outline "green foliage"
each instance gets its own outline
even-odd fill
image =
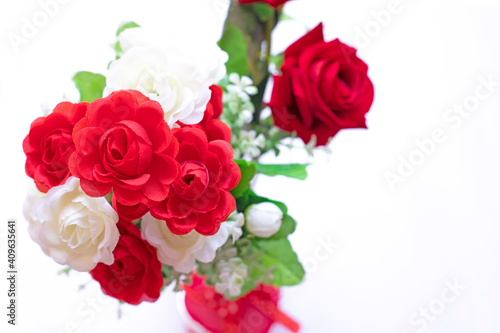
[[[234,160],[240,168],[241,172],[241,179],[237,186],[231,191],[232,195],[236,198],[240,197],[246,192],[250,189],[250,183],[254,177],[256,173],[256,167],[255,163],[242,160]]]
[[[287,206],[283,203],[279,201],[272,200],[261,196],[256,195],[253,191],[249,190],[245,195],[237,199],[238,210],[243,212],[251,205],[260,203],[264,202],[268,202],[272,203],[276,205],[280,208],[283,213],[283,219],[281,227],[279,231],[268,239],[278,239],[287,237],[295,231],[296,227],[296,222],[292,217],[288,215],[288,210]]]
[[[72,80],[80,93],[80,101],[91,102],[97,99],[102,98],[104,89],[106,85],[106,79],[104,75],[89,72],[85,71],[82,71],[75,74]]]
[[[284,59],[284,55],[285,54],[281,53],[277,55],[271,55],[269,58],[269,63],[274,64],[276,68],[276,70],[280,70],[281,66],[283,65]]]
[[[226,51],[229,55],[229,59],[226,64],[227,72],[230,73],[237,73],[241,76],[247,76],[249,71],[248,68],[248,62],[247,53],[248,49],[244,33],[235,25],[228,22],[226,25],[223,35],[221,39],[218,43],[222,50]]]
[[[293,250],[290,243],[287,238],[271,239],[264,239],[256,238],[252,240],[254,251],[261,254],[257,258],[261,266],[265,269],[272,269],[272,278],[271,283],[277,287],[298,285],[303,279],[305,275],[305,271],[303,267],[300,263],[296,254]]]
[[[275,176],[280,175],[301,180],[305,180],[308,176],[306,168],[310,164],[263,164],[257,163],[256,165],[257,173],[264,174],[268,176]]]
[[[280,229],[277,233],[267,239],[276,239],[285,238],[287,237],[295,231],[297,222],[290,216],[286,214],[285,214],[283,218],[282,223]]]
[[[287,13],[282,13],[279,18],[279,22],[280,21],[296,20],[294,18],[286,14]]]
[[[130,22],[126,22],[122,24],[121,24],[116,33],[117,38],[123,31],[124,31],[131,28],[136,28],[141,26],[132,21],[128,21]]]
[[[59,275],[63,275],[63,274],[67,276],[69,276],[69,274],[72,269],[71,267],[67,266],[63,268],[64,269],[59,270],[57,274]]]
[[[130,22],[126,22],[120,25],[116,33],[116,37],[117,37],[124,31],[128,29],[140,27],[141,26],[131,20]],[[119,41],[116,41],[116,42],[113,47],[116,53],[116,59],[119,59],[122,55],[123,57],[123,51],[122,49]]]
[[[265,3],[255,3],[253,6],[254,11],[255,11],[259,18],[262,22],[266,22],[275,14],[275,10],[269,5]]]

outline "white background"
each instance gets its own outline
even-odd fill
[[[259,178],[257,193],[286,202],[299,225],[292,239],[294,247],[310,272],[302,286],[283,289],[283,309],[300,322],[304,332],[371,333],[437,332],[456,333],[500,333],[500,181],[499,126],[500,86],[460,123],[443,119],[450,108],[472,99],[481,77],[500,82],[500,1],[400,0],[400,11],[379,25],[372,14],[388,8],[390,0],[293,0],[286,8],[287,13],[299,21],[283,23],[276,31],[274,50],[280,51],[320,21],[324,22],[327,39],[339,38],[359,48],[359,54],[370,66],[370,76],[375,84],[376,98],[368,119],[369,130],[345,130],[332,141],[330,156],[320,153],[312,160],[298,150],[267,162],[316,162],[309,169],[310,177],[307,182]],[[42,115],[41,106],[52,109],[64,96],[76,100],[77,94],[70,84],[75,71],[84,70],[104,73],[113,52],[109,46],[121,21],[133,20],[144,26],[158,27],[165,34],[206,34],[208,38],[218,39],[221,0],[106,1],[88,0],[70,0],[60,6],[54,16],[16,52],[7,38],[8,33],[22,34],[23,18],[31,19],[42,9],[36,0],[0,1],[0,101],[1,169],[0,214],[1,227],[0,268],[5,271],[6,256],[5,235],[7,218],[17,218],[19,243],[18,327],[6,327],[6,279],[0,275],[0,327],[6,332],[185,332],[177,312],[173,293],[166,291],[157,303],[121,307],[122,319],[117,319],[118,305],[101,295],[98,285],[91,281],[81,293],[77,287],[90,281],[89,275],[57,276],[59,267],[29,238],[22,212],[22,204],[29,179],[24,173],[24,156],[21,143],[35,117]],[[442,129],[446,137],[409,176],[392,191],[384,176],[386,172],[396,173],[402,157],[418,156],[416,140],[430,139],[435,129]],[[448,300],[453,294],[446,281],[468,287],[448,304],[439,299],[444,295]],[[327,255],[320,243],[330,240],[339,246]],[[371,37],[362,39],[358,33],[370,28]],[[430,307],[430,318],[420,317],[419,312]],[[274,332],[285,332],[276,325]]]

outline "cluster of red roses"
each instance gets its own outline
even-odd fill
[[[223,109],[222,90],[219,86],[211,86],[212,96],[201,122],[194,125],[176,124],[172,130],[164,119],[164,113],[159,103],[134,90],[121,90],[89,103],[60,103],[49,116],[36,119],[22,145],[27,157],[26,172],[34,181],[40,191],[45,193],[51,188],[64,184],[70,176],[79,177],[82,190],[91,197],[109,197],[119,217],[118,228],[121,237],[114,251],[115,262],[111,265],[100,263],[90,273],[98,281],[106,294],[131,304],[158,299],[163,283],[162,266],[157,257],[155,248],[143,240],[137,226],[131,222],[140,218],[149,212],[156,218],[164,221],[172,233],[182,235],[195,231],[202,235],[214,235],[236,208],[235,198],[229,192],[240,182],[241,172],[234,160],[230,128],[219,119]],[[367,74],[368,66],[356,56],[356,50],[336,40],[326,43],[320,24],[285,50],[281,74],[274,77],[274,85],[269,105],[276,126],[287,132],[294,132],[307,143],[315,136],[317,146],[324,145],[343,128],[365,128],[365,117],[374,99],[374,88]],[[289,0],[266,0],[262,1],[276,8]],[[243,4],[259,2],[255,0],[238,0]]]
[[[231,132],[228,126],[218,119],[222,111],[222,88],[213,85],[211,100],[208,104],[204,119],[197,125],[181,125],[171,130],[164,119],[164,113],[160,105],[134,90],[122,90],[90,103],[60,103],[50,115],[36,119],[23,143],[23,147],[27,157],[26,172],[35,182],[40,192],[46,192],[51,188],[65,183],[70,176],[79,177],[82,190],[91,197],[101,197],[112,193],[112,204],[120,218],[118,225],[121,236],[114,253],[115,261],[111,266],[100,264],[90,273],[100,283],[106,293],[134,305],[146,300],[158,299],[163,283],[161,265],[156,256],[156,250],[142,239],[138,228],[130,222],[141,217],[149,211],[157,218],[165,221],[172,233],[182,235],[194,230],[203,235],[214,235],[221,225],[236,208],[235,198],[229,193],[238,183],[241,176],[239,167],[233,160],[233,150],[230,144]]]

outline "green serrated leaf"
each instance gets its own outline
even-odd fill
[[[229,55],[229,59],[226,64],[227,72],[230,73],[237,73],[241,76],[248,76],[248,70],[247,45],[244,34],[237,26],[231,23],[227,23],[224,31],[223,35],[218,44],[222,50],[226,51]]]
[[[272,269],[273,278],[271,284],[277,287],[297,285],[301,283],[305,275],[305,271],[296,254],[293,250],[290,243],[287,238],[273,239],[266,239],[254,238],[252,241],[255,253],[261,251],[258,260],[262,267],[266,269]]]
[[[120,25],[116,33],[117,38],[123,31],[124,31],[131,28],[136,28],[141,26],[132,21],[128,21],[130,22],[126,22]]]
[[[246,192],[250,189],[250,183],[254,177],[256,173],[256,166],[254,162],[250,162],[243,160],[234,160],[240,168],[241,172],[241,179],[237,186],[230,193],[236,198],[240,197]]]
[[[263,3],[255,3],[253,6],[254,11],[255,11],[259,18],[262,22],[266,22],[274,15],[275,11],[270,5]]]
[[[257,163],[256,165],[257,173],[263,174],[269,176],[275,176],[280,175],[301,180],[305,180],[308,176],[306,168],[310,164],[263,164]]]
[[[72,79],[76,87],[80,93],[80,101],[91,102],[97,99],[102,98],[104,89],[106,85],[106,79],[104,75],[83,71],[76,73]]]

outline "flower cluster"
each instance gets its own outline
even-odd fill
[[[164,286],[176,282],[175,290],[184,290],[195,296],[206,287],[225,305],[232,304],[253,304],[256,297],[271,298],[279,287],[298,285],[306,273],[288,239],[297,225],[284,203],[258,195],[251,189],[255,174],[306,179],[308,164],[261,164],[258,159],[269,151],[279,152],[287,141],[300,137],[308,150],[325,145],[342,129],[366,127],[365,116],[372,104],[374,92],[366,64],[356,56],[356,51],[337,40],[325,42],[321,24],[274,58],[281,58],[282,62],[270,60],[269,39],[242,48],[235,36],[243,36],[243,43],[255,43],[243,28],[226,24],[219,46],[202,40],[186,41],[176,36],[162,35],[129,21],[117,30],[116,57],[110,64],[106,75],[80,71],[73,79],[80,93],[80,102],[61,102],[46,116],[34,120],[23,143],[26,173],[35,182],[25,202],[24,211],[30,236],[54,261],[77,271],[89,273],[100,285],[104,293],[130,305],[157,301]],[[287,0],[239,0],[231,4],[259,29],[268,29],[264,35],[270,37]],[[265,90],[273,67],[275,72],[270,102],[264,103]],[[237,321],[225,320],[237,332]],[[236,66],[229,59],[246,59]],[[249,54],[234,54],[243,50]]]

